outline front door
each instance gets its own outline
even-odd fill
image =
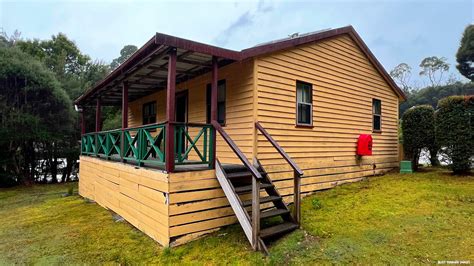
[[[185,91],[176,94],[176,113],[175,111],[176,116],[175,118],[176,122],[181,123],[186,123],[187,121],[188,97],[187,91]],[[184,153],[186,149],[186,142],[185,133],[187,129],[186,127],[177,127],[176,129],[177,131],[176,134],[176,140],[175,140],[177,144],[176,148],[176,152],[177,156]],[[178,128],[180,128],[183,130],[177,130]]]

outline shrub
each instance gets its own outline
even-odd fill
[[[438,144],[442,147],[442,152],[453,162],[450,166],[455,174],[462,174],[470,171],[471,163],[471,157],[474,156],[474,95],[469,96],[452,96],[441,99],[438,103],[438,109],[436,112],[436,136]]]
[[[422,105],[418,106],[415,106],[405,111],[402,117],[403,145],[406,158],[412,161],[413,168],[416,172],[418,168],[418,162],[421,150],[425,148],[432,150],[436,148],[435,141],[435,131],[434,110],[432,106],[428,105]]]

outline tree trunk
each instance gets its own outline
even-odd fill
[[[413,155],[412,159],[412,163],[413,171],[418,171],[418,166],[419,158],[421,150],[416,150]]]
[[[440,165],[440,163],[438,159],[438,149],[436,148],[431,148],[429,149],[430,157],[430,162],[432,166],[436,167]]]
[[[56,183],[58,182],[57,177],[57,161],[55,149],[55,143],[52,143],[48,145],[49,149],[49,155],[51,179],[51,183]]]

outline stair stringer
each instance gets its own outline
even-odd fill
[[[250,243],[252,243],[252,227],[251,222],[246,211],[242,206],[240,202],[240,198],[238,196],[234,191],[230,182],[226,177],[221,165],[219,161],[216,159],[215,170],[216,176],[220,185],[224,192],[245,234]]]

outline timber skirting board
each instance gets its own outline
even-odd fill
[[[183,244],[220,228],[237,222],[235,215],[221,188],[213,170],[196,171],[168,174],[158,170],[140,168],[117,162],[113,162],[86,156],[81,156],[79,190],[81,196],[94,200],[100,205],[115,212],[120,215],[131,224],[164,246],[174,246]],[[305,174],[301,182],[301,191],[303,197],[311,194],[318,190],[330,188],[344,183],[360,181],[364,177],[376,174],[382,174],[398,166],[397,158],[391,159],[381,158],[377,163],[377,169],[374,171],[370,160],[359,165],[350,160],[326,164],[320,161],[302,163],[302,167]],[[291,174],[285,167],[267,165],[267,172],[287,204],[292,203],[293,183]]]

